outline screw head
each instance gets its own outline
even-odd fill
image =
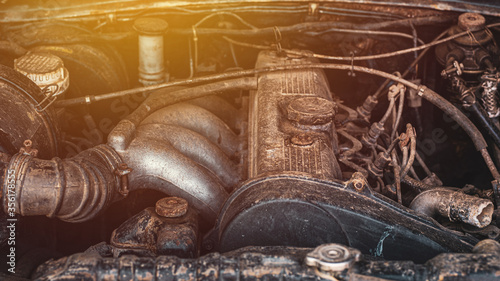
[[[167,197],[161,199],[156,202],[155,208],[155,212],[159,215],[168,218],[177,218],[182,216],[186,214],[188,209],[188,203],[185,199],[177,197]]]

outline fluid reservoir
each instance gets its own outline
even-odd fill
[[[163,34],[166,30],[168,26],[167,22],[156,18],[139,18],[134,23],[134,28],[139,34],[138,38],[139,52],[139,82],[146,86],[161,83],[166,81],[164,62],[164,39]]]

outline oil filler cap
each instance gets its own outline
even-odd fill
[[[292,121],[295,121],[303,125],[320,125],[325,124],[333,120],[335,114],[336,108],[336,104],[329,100],[323,98],[317,97],[301,97],[291,101],[288,105],[287,110],[287,118]]]
[[[51,96],[56,96],[65,92],[69,85],[69,75],[67,70],[64,66],[62,59],[55,55],[49,53],[37,52],[30,52],[14,60],[14,66],[15,70],[26,76],[41,88],[46,93],[50,93]]]

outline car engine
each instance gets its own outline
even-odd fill
[[[497,87],[500,80],[500,5],[486,1],[203,1],[119,1],[109,0],[69,1],[65,0],[0,1],[0,179],[2,183],[0,220],[1,280],[485,280],[498,280],[500,267],[500,101]]]

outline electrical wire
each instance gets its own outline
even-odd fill
[[[427,17],[420,17],[409,19],[405,19],[372,23],[356,24],[334,21],[304,22],[287,26],[277,26],[281,33],[301,33],[309,31],[322,30],[330,28],[336,28],[370,30],[379,30],[387,28],[411,27],[410,22],[414,25],[424,25],[448,22],[455,18],[439,16],[441,17],[431,16]],[[199,28],[197,33],[201,36],[205,35],[212,36],[238,36],[248,38],[246,37],[265,36],[273,36],[275,32],[275,26],[271,27],[266,27],[255,29],[235,29],[235,30],[215,28]],[[172,28],[167,31],[171,34],[186,36],[191,35],[192,31],[190,28]]]
[[[316,58],[329,60],[348,61],[354,61],[369,60],[386,58],[394,56],[397,56],[417,51],[424,50],[429,48],[452,40],[466,35],[470,36],[470,32],[464,31],[447,37],[443,39],[433,40],[432,42],[415,47],[391,52],[373,55],[361,56],[334,56],[318,54],[304,51],[298,51],[285,49],[281,49],[287,54],[296,56],[307,57],[312,57]],[[239,42],[235,40],[225,37],[225,39],[232,43],[236,45],[258,49],[273,49],[273,46],[268,46]],[[405,75],[409,73],[407,73],[424,55],[418,57],[407,71],[405,71]],[[495,23],[487,26],[487,28],[495,27],[496,26],[500,26],[500,23]],[[442,36],[440,35],[438,38]]]
[[[394,139],[397,131],[397,129],[401,120],[402,114],[404,109],[405,93],[406,89],[403,87],[401,87],[399,93],[399,106],[397,111],[397,115],[392,127],[391,137],[390,138],[391,140]]]
[[[385,17],[396,18],[400,19],[405,17],[394,14],[386,13],[385,13],[377,11],[370,11],[360,10],[341,8],[336,7],[320,6],[320,11],[333,12],[341,12],[345,13],[341,15],[343,15],[346,13],[352,14],[352,16],[366,16]],[[354,14],[358,14],[359,15],[354,15]]]
[[[257,27],[249,23],[239,16],[231,12],[220,11],[206,16],[200,20],[192,26],[193,39],[194,49],[194,69],[190,73],[189,78],[192,78],[198,66],[198,38],[196,30],[197,28],[208,20],[216,16],[230,16],[238,20],[242,24],[252,30],[258,29]],[[232,55],[235,62],[236,66],[239,66],[234,52],[233,43],[229,42]],[[191,56],[191,47],[190,49],[190,58]]]
[[[403,167],[401,173],[401,178],[404,178],[408,173],[410,169],[413,165],[415,159],[416,149],[416,137],[414,134],[410,134],[410,146],[409,150],[410,154],[407,162]],[[408,124],[407,126],[412,126]]]
[[[285,53],[293,55],[308,57],[312,57],[316,58],[329,60],[348,61],[371,60],[375,59],[379,59],[406,54],[411,52],[423,50],[441,44],[466,35],[470,35],[470,31],[464,31],[447,37],[447,38],[442,39],[415,47],[392,52],[374,55],[360,56],[347,56],[349,57],[341,56],[334,56],[310,53],[302,51],[298,51],[290,50],[283,49]],[[500,23],[494,23],[485,27],[490,28],[500,26]]]
[[[401,75],[403,78],[407,76],[414,68],[430,49],[430,48],[423,50],[417,57],[408,67],[402,75]],[[390,79],[386,79],[386,80],[378,89],[373,96],[376,98],[380,97],[383,92],[383,89],[388,85],[391,80]],[[448,33],[448,30],[445,30],[432,40],[431,42],[435,42],[442,38],[443,37]]]
[[[214,16],[226,15],[231,16],[235,18],[241,23],[245,26],[249,28],[254,30],[258,29],[257,27],[249,23],[239,16],[233,13],[229,12],[225,12],[219,11],[220,12],[213,13],[204,17],[195,24],[193,25],[196,29],[198,27],[206,21],[211,18],[216,17]]]
[[[400,169],[401,171],[401,169],[397,161],[397,158],[396,153],[393,149],[392,154],[392,163],[394,171],[394,175],[395,179],[394,180],[396,187],[397,200],[399,204],[402,204],[401,184]]]
[[[372,35],[393,36],[406,38],[409,39],[415,40],[415,39],[414,35],[412,35],[400,32],[383,31],[373,30],[359,30],[353,29],[333,28],[329,28],[329,29],[317,32],[310,31],[310,32],[303,33],[308,35],[315,36],[319,36],[328,33],[336,32],[343,33],[351,33],[355,34]],[[417,38],[417,42],[421,44],[425,44],[421,39]]]
[[[391,113],[394,108],[395,104],[395,99],[394,97],[390,99],[388,107],[385,113],[381,119],[380,119],[379,123],[383,126],[389,117]]]
[[[500,175],[487,150],[487,144],[481,133],[473,123],[459,110],[448,101],[438,94],[424,86],[420,86],[402,78],[376,69],[361,66],[341,64],[321,63],[310,63],[312,64],[280,65],[261,68],[228,72],[189,79],[158,84],[134,89],[130,89],[106,94],[82,97],[59,101],[54,104],[59,107],[71,106],[83,104],[90,104],[98,101],[116,98],[139,93],[145,93],[169,87],[190,85],[207,82],[247,76],[265,73],[290,70],[307,69],[330,69],[362,72],[367,74],[374,75],[393,80],[417,91],[418,95],[430,102],[446,113],[456,121],[469,136],[477,149],[481,154],[495,181],[500,183]]]

